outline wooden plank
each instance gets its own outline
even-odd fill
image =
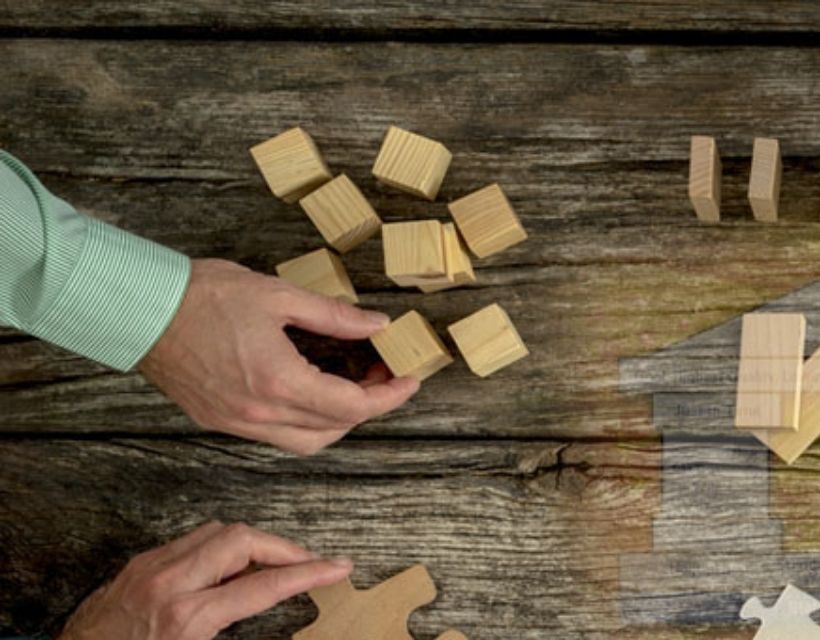
[[[595,164],[686,160],[691,135],[722,131],[721,148],[726,159],[742,156],[748,168],[749,143],[765,118],[770,136],[777,137],[794,158],[816,157],[818,148],[812,99],[818,63],[811,49],[771,47],[760,57],[748,49],[724,48],[534,45],[448,47],[401,43],[364,43],[354,47],[328,43],[153,42],[148,49],[138,42],[22,40],[0,42],[5,90],[0,98],[4,147],[23,156],[35,169],[112,176],[230,180],[247,179],[263,184],[246,150],[251,145],[297,122],[311,132],[333,171],[343,168],[358,185],[364,184],[387,126],[396,123],[446,142],[456,159],[440,194],[446,201],[498,178],[516,204],[529,173],[570,166],[580,168]],[[503,107],[475,110],[488,94],[503,99]],[[465,166],[484,170],[465,181]],[[119,122],[117,136],[107,135],[113,121]],[[51,62],[62,60],[59,73]],[[622,106],[611,110],[612,99]]]
[[[798,0],[781,0],[774,11],[770,2],[759,0],[713,3],[706,0],[683,0],[674,4],[640,0],[593,3],[583,0],[570,0],[559,3],[518,0],[500,5],[489,0],[442,5],[431,0],[415,0],[411,3],[358,0],[340,5],[329,0],[312,1],[308,12],[298,0],[287,0],[273,4],[250,0],[240,0],[228,4],[213,0],[161,0],[145,4],[128,3],[123,0],[93,0],[56,7],[45,0],[34,0],[24,3],[2,0],[0,4],[0,27],[17,27],[75,29],[87,27],[109,28],[170,27],[211,33],[232,30],[247,32],[284,29],[343,29],[358,33],[389,32],[399,30],[466,30],[558,32],[591,30],[624,31],[662,30],[667,31],[758,32],[762,31],[803,32],[820,30],[819,10],[811,3]]]
[[[128,557],[209,519],[243,520],[301,541],[324,554],[351,554],[357,562],[357,585],[372,585],[418,561],[427,564],[440,591],[440,599],[410,619],[414,637],[429,638],[453,625],[472,638],[499,638],[512,632],[520,636],[605,639],[642,637],[620,618],[623,595],[619,573],[622,557],[651,549],[651,523],[659,504],[658,445],[628,442],[573,444],[553,442],[478,441],[405,443],[390,440],[338,446],[310,460],[293,459],[265,446],[243,444],[227,439],[198,439],[176,442],[149,439],[5,441],[0,451],[0,529],[5,543],[0,547],[0,632],[58,622],[89,590],[117,570]],[[699,621],[708,627],[717,619],[736,613],[736,595],[721,596],[728,565],[735,569],[732,575],[750,584],[759,578],[762,597],[785,567],[813,590],[818,576],[807,576],[797,559],[770,552],[762,554],[757,564],[719,563],[689,579],[690,596],[712,602]],[[820,492],[820,457],[812,456],[787,473],[776,467],[772,503],[784,521],[786,546],[814,545]],[[681,479],[669,485],[696,496],[691,478],[698,476],[720,485],[759,487],[760,466],[722,465],[720,456],[703,461],[701,444],[688,463],[667,470]],[[284,637],[307,624],[314,614],[304,598],[231,630],[225,637]],[[729,532],[723,543],[744,549],[757,543],[749,531],[768,522],[767,514],[756,512],[751,489],[746,495],[750,509],[735,508],[720,515]],[[668,593],[634,556],[631,564],[644,592]],[[660,554],[685,568],[700,551],[694,546]],[[681,530],[703,518],[682,511],[667,523]],[[744,638],[744,627],[734,624],[723,637]],[[678,444],[684,462],[693,445]]]

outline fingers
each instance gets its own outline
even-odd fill
[[[315,333],[343,339],[364,339],[384,328],[389,322],[389,316],[379,312],[364,310],[336,299],[305,291],[294,287],[291,292],[289,308],[277,310],[286,320],[287,324]]]
[[[237,579],[227,584],[210,589],[203,594],[207,604],[204,610],[220,630],[235,622],[261,613],[280,602],[293,596],[319,587],[337,583],[347,577],[353,569],[351,560],[341,559],[339,560],[317,560],[279,568],[265,569]]]
[[[315,559],[315,555],[296,544],[277,536],[265,533],[243,524],[233,524],[226,527],[197,547],[190,550],[179,559],[173,568],[180,588],[191,591],[218,585],[225,579],[235,575],[253,563],[275,566],[308,562]]]
[[[359,381],[359,385],[364,388],[366,388],[381,383],[386,382],[392,378],[391,373],[383,362],[379,362],[369,367],[363,379]]]
[[[157,563],[166,563],[171,562],[188,551],[200,545],[223,529],[225,525],[218,521],[211,521],[197,528],[185,535],[150,552],[151,556],[151,561]]]
[[[366,385],[360,385],[340,377],[321,372],[306,370],[299,374],[295,385],[293,402],[304,409],[327,416],[334,416],[346,423],[358,424],[378,415],[389,412],[406,402],[419,388],[418,380],[410,378],[396,378],[380,383],[369,380]]]

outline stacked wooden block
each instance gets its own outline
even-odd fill
[[[382,230],[385,274],[400,287],[415,287],[428,294],[472,283],[477,281],[468,249],[479,259],[494,255],[528,238],[514,209],[498,184],[492,184],[448,204],[452,222],[427,219],[385,224],[355,184],[343,173],[334,178],[312,138],[301,128],[294,128],[251,148],[251,153],[272,192],[289,204],[298,201],[327,244],[336,251],[322,248],[275,266],[279,277],[305,289],[354,303],[359,299],[339,255],[352,250]],[[396,127],[389,127],[373,167],[373,174],[380,183],[431,201],[436,198],[453,156],[442,143]],[[472,371],[483,378],[529,354],[507,313],[494,303],[449,326],[449,333]],[[454,360],[428,321],[416,311],[409,311],[370,339],[395,376],[412,375],[422,381]]]
[[[788,464],[792,464],[820,435],[820,349],[804,362],[804,350],[806,323],[803,314],[785,313],[754,313],[743,315],[735,417],[735,427],[750,432]]]
[[[689,197],[698,218],[708,222],[720,221],[722,181],[722,166],[715,138],[707,136],[694,136],[691,140],[689,186]],[[748,197],[755,220],[774,223],[778,219],[782,172],[782,162],[779,142],[775,139],[756,138],[754,142],[752,163],[748,191]]]

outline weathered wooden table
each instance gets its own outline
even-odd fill
[[[652,524],[661,500],[661,449],[646,388],[621,388],[619,360],[648,355],[820,277],[820,6],[804,1],[552,2],[283,2],[194,0],[61,2],[0,0],[0,145],[27,161],[53,191],[92,214],[196,256],[222,256],[261,270],[320,245],[320,238],[298,208],[284,206],[268,193],[247,152],[248,146],[297,123],[311,130],[334,170],[348,172],[387,220],[446,214],[444,202],[497,179],[505,186],[531,236],[529,241],[478,265],[479,286],[430,297],[394,289],[381,274],[378,241],[352,252],[347,263],[365,304],[394,314],[417,307],[439,327],[493,300],[509,308],[533,356],[484,382],[459,363],[434,377],[406,408],[362,427],[339,445],[312,459],[294,459],[262,446],[201,432],[137,374],[119,375],[9,330],[0,334],[0,631],[26,631],[59,624],[85,595],[133,555],[211,518],[247,521],[331,553],[353,555],[360,585],[372,584],[415,562],[427,563],[442,593],[435,604],[417,612],[410,625],[419,640],[456,625],[473,638],[751,638],[753,628],[705,615],[698,626],[641,626],[622,617],[621,557],[652,550]],[[444,141],[456,156],[438,202],[430,206],[377,185],[368,174],[386,126],[395,123]],[[790,469],[771,459],[771,511],[784,521],[783,548],[808,552],[820,546],[820,459],[815,448]],[[686,199],[688,139],[691,134],[716,134],[725,160],[725,223],[699,225]],[[779,137],[786,153],[782,221],[772,225],[754,223],[744,199],[752,140],[757,134]],[[224,633],[225,638],[286,638],[314,615],[303,597]],[[373,354],[366,349],[310,344],[335,369]],[[738,527],[725,527],[725,548],[742,547],[756,534],[737,513]],[[736,466],[717,463],[702,466],[717,484],[739,483]],[[701,587],[718,598],[728,573],[717,565]],[[726,349],[701,350],[702,363],[725,363]],[[731,385],[716,383],[715,390],[731,398]]]

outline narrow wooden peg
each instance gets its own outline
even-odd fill
[[[710,222],[720,221],[722,167],[715,138],[706,136],[692,136],[691,141],[689,185],[689,196],[698,218],[703,221]]]
[[[748,194],[749,201],[752,208],[755,219],[759,221],[770,222],[777,221],[778,217],[782,176],[782,162],[779,142],[775,139],[755,138]]]

